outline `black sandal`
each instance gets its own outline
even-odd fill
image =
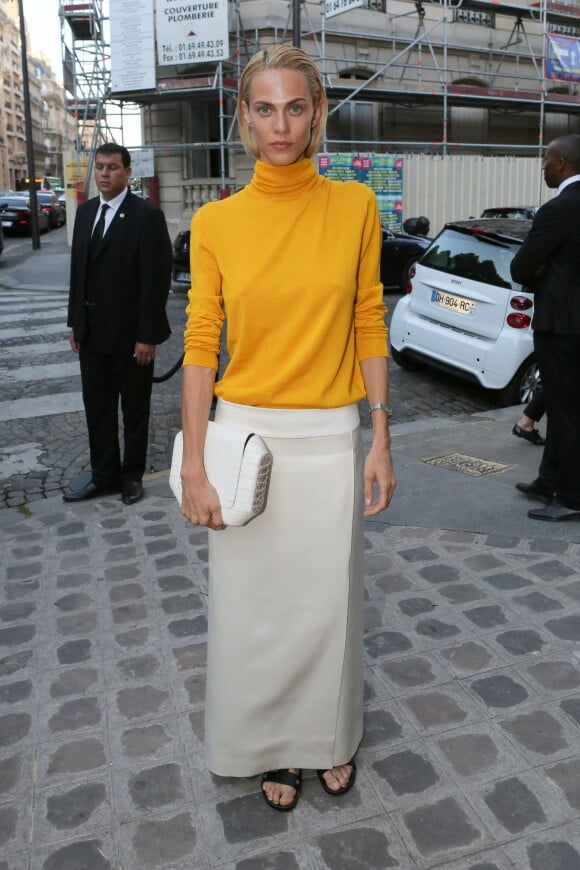
[[[271,801],[267,796],[263,788],[261,788],[263,798],[268,806],[276,810],[284,812],[293,810],[296,806],[300,796],[302,781],[302,771],[300,770],[296,774],[287,769],[282,769],[275,771],[267,772],[262,775],[261,786],[266,782],[272,782],[294,788],[296,793],[294,799],[290,804],[284,805]]]
[[[351,775],[346,785],[336,790],[331,789],[327,784],[324,778],[324,774],[331,771],[332,769],[317,770],[317,775],[321,785],[326,793],[333,796],[339,796],[344,794],[351,789],[355,782],[357,768],[354,759],[346,763],[352,767]]]

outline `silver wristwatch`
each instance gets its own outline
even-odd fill
[[[369,403],[369,411],[372,412],[376,410],[380,410],[385,412],[388,417],[392,416],[392,409],[387,405],[378,401],[377,403]]]

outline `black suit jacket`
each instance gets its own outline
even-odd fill
[[[535,295],[534,313],[532,326],[535,331],[573,335],[580,335],[580,182],[574,182],[540,208],[534,219],[530,233],[511,263],[511,273],[514,280],[522,284]],[[536,276],[541,267],[541,273]]]
[[[72,240],[68,324],[73,330],[76,341],[81,343],[86,335],[89,316],[91,344],[102,353],[115,353],[132,351],[136,342],[158,345],[169,337],[170,331],[165,309],[171,281],[172,250],[165,219],[160,209],[129,191],[109,226],[96,256],[91,259],[89,249],[92,230],[100,202],[97,196],[78,207]],[[87,309],[86,300],[94,304]]]

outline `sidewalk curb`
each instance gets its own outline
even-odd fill
[[[3,283],[4,279],[0,279],[0,289],[11,290],[15,290],[38,293],[51,292],[57,292],[68,293],[69,287],[65,285],[44,285],[40,288],[38,284],[35,285],[15,282],[10,284]]]
[[[519,406],[509,408],[499,408],[493,412],[488,411],[450,417],[437,417],[425,418],[405,423],[396,423],[391,426],[391,436],[393,440],[413,434],[456,427],[461,424],[468,425],[477,425],[485,421],[512,419],[514,415],[519,413]],[[67,503],[62,502],[62,493],[45,499],[41,499],[16,507],[7,508],[0,510],[0,530],[17,522],[49,513],[59,508],[67,509]],[[162,497],[172,497],[167,484],[170,469],[165,469],[143,476],[143,482],[147,485],[147,493]],[[372,429],[361,429],[362,441],[366,448],[372,442]],[[384,519],[378,521],[385,523]]]

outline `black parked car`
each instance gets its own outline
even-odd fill
[[[48,216],[49,220],[49,229],[58,228],[66,223],[66,209],[61,205],[55,191],[37,191],[36,194],[38,204]],[[22,191],[13,195],[28,199],[28,191]]]
[[[426,234],[429,230],[429,221],[425,218],[412,218],[403,223],[404,232],[395,232],[383,227],[383,241],[381,255],[380,276],[385,290],[398,290],[405,293],[409,278],[409,270],[429,246],[432,240],[426,238]]]
[[[399,290],[405,293],[409,270],[430,244],[430,240],[418,233],[402,232],[393,232],[383,226],[383,239],[381,255],[380,276],[385,290]],[[178,233],[173,244],[173,281],[181,283],[190,283],[190,267],[189,254],[190,230],[185,230]],[[404,224],[415,230],[425,230],[425,223],[417,226],[412,223],[421,219],[411,219]],[[426,223],[426,231],[430,230],[427,219],[422,219]]]
[[[42,208],[48,215],[51,228],[57,228],[65,224],[66,220],[66,208],[63,207],[54,191],[37,191],[37,199]]]
[[[3,230],[7,232],[31,234],[31,213],[29,200],[24,197],[18,196],[12,196],[0,199],[0,217]],[[46,232],[49,228],[49,216],[38,202],[38,223],[40,232]]]
[[[190,272],[189,247],[190,239],[190,230],[185,230],[178,233],[174,241],[172,257],[173,265],[173,281],[180,283],[190,283],[191,279]]]

